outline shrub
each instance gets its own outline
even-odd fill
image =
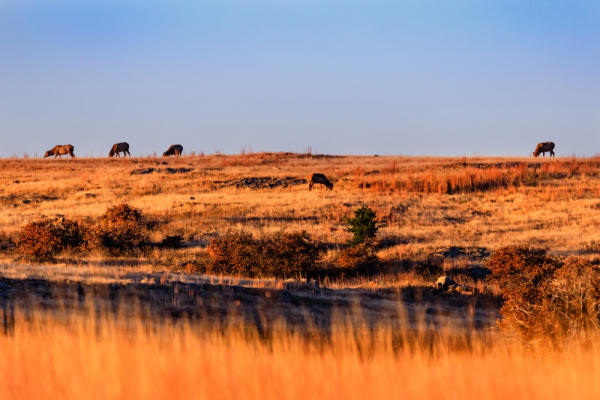
[[[142,224],[143,218],[141,210],[137,209],[126,204],[121,204],[107,209],[106,213],[101,218],[105,223],[88,229],[84,233],[81,248],[88,250],[96,248],[105,249],[113,255],[118,255],[124,253],[130,253],[142,250],[149,240],[147,235],[144,230]]]
[[[86,228],[74,221],[64,220],[60,222],[56,222],[51,220],[46,220],[38,222],[32,222],[24,226],[21,230],[18,249],[19,253],[25,258],[37,261],[46,261],[51,259],[60,252],[68,248],[77,251],[82,249]]]
[[[56,225],[56,227],[58,230],[61,241],[62,249],[66,249],[69,248],[73,250],[81,250],[83,245],[86,232],[88,228],[86,226],[70,220],[64,220],[63,222]]]
[[[163,238],[161,242],[161,246],[166,248],[179,249],[183,247],[183,239],[184,241],[183,235],[179,234],[177,235],[167,235],[163,236]]]
[[[22,228],[19,239],[18,252],[25,258],[36,261],[46,261],[52,259],[62,248],[62,242],[59,229],[58,230],[55,221],[45,220],[46,221],[34,222],[29,223]]]
[[[568,257],[560,268],[556,270],[545,308],[548,310],[550,320],[554,321],[552,335],[558,338],[582,338],[591,333],[600,334],[600,315],[599,311],[600,299],[600,269],[589,261],[578,257]]]
[[[111,207],[110,206],[102,217],[102,219],[111,223],[118,224],[128,222],[139,223],[143,220],[141,210],[135,208],[125,203]]]
[[[367,206],[363,206],[354,211],[354,218],[350,219],[347,219],[347,223],[350,225],[349,232],[353,233],[353,237],[347,242],[352,246],[357,246],[363,243],[372,241],[375,239],[378,229],[376,225],[376,212],[375,212]]]
[[[499,249],[490,259],[486,266],[493,271],[488,282],[497,284],[502,291],[504,303],[500,311],[503,318],[497,322],[502,330],[518,339],[526,342],[537,341],[546,342],[556,347],[565,346],[568,342],[564,339],[583,338],[592,331],[598,335],[599,319],[598,308],[600,297],[599,289],[600,279],[600,270],[590,262],[580,258],[572,257],[562,261],[547,256],[545,249],[517,246]]]
[[[368,272],[379,267],[379,260],[371,246],[364,243],[348,248],[342,250],[336,261],[337,266],[346,270],[352,271],[361,270]]]
[[[137,223],[129,221],[113,225],[112,227],[107,227],[100,230],[99,239],[102,247],[109,250],[112,254],[119,254],[125,252],[132,252],[140,249],[145,244],[148,242],[148,238],[142,230],[142,227]]]
[[[262,240],[262,263],[264,270],[271,271],[271,276],[288,277],[298,275],[311,269],[315,263],[318,253],[316,247],[311,243],[308,235],[304,232],[285,233],[281,232]]]
[[[309,241],[309,237],[305,232],[293,233],[279,233],[256,241],[250,233],[243,231],[229,233],[222,237],[213,239],[208,247],[208,251],[211,261],[207,268],[208,273],[235,275],[251,277],[272,277],[285,278],[309,271],[315,263],[317,255],[316,247]]]

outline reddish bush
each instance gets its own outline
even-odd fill
[[[207,269],[208,273],[235,275],[253,277],[280,277],[284,278],[300,274],[310,270],[316,261],[317,251],[305,232],[297,233],[280,233],[269,237],[265,237],[256,241],[249,232],[240,231],[227,234],[223,237],[212,240],[208,248],[208,253],[211,258],[211,262]]]
[[[128,222],[139,223],[142,221],[142,211],[125,203],[108,208],[102,218],[102,219],[111,223],[116,223],[116,224]]]
[[[25,258],[35,261],[46,261],[52,259],[62,248],[62,242],[59,230],[54,221],[45,220],[47,221],[33,222],[29,223],[22,228],[19,239],[18,252]]]
[[[369,271],[377,268],[379,264],[379,260],[374,251],[372,246],[363,243],[356,246],[347,248],[341,251],[341,253],[336,260],[336,266],[348,270],[364,270]]]
[[[107,209],[106,213],[101,218],[104,223],[88,229],[84,232],[83,242],[81,248],[86,250],[99,249],[103,249],[114,255],[137,252],[142,250],[149,240],[142,224],[143,218],[141,210],[137,209],[126,204],[121,204]]]
[[[527,342],[538,341],[549,343],[556,347],[565,346],[565,339],[584,338],[589,334],[598,334],[600,329],[598,308],[600,301],[599,285],[600,281],[600,270],[588,260],[572,257],[563,261],[547,256],[546,250],[520,246],[499,249],[488,261],[487,266],[493,273],[488,279],[490,283],[497,284],[502,291],[504,303],[500,311],[503,318],[498,322],[500,328],[516,338]]]
[[[134,253],[143,250],[144,246],[148,243],[148,237],[140,225],[134,222],[121,222],[123,223],[113,224],[109,226],[96,226],[87,230],[84,237],[82,248],[86,250],[101,249],[108,251],[111,255],[117,255],[125,253]]]

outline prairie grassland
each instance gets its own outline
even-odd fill
[[[185,259],[202,253],[209,239],[231,230],[244,229],[258,235],[282,230],[293,231],[306,230],[313,240],[328,244],[333,254],[350,236],[343,221],[357,206],[368,205],[376,211],[380,222],[378,255],[391,266],[410,260],[427,259],[436,249],[452,247],[480,247],[492,251],[500,246],[523,244],[546,247],[558,255],[592,255],[600,253],[600,232],[596,229],[600,223],[600,159],[563,159],[525,158],[521,159],[471,158],[320,156],[284,153],[247,153],[239,155],[190,156],[173,159],[151,157],[132,159],[0,159],[0,239],[17,241],[19,231],[25,223],[45,217],[63,216],[76,221],[94,222],[109,206],[125,202],[142,209],[146,216],[158,222],[151,239],[158,241],[166,234],[184,234],[187,248],[167,254],[156,252],[148,258],[152,262],[163,259]],[[285,177],[306,178],[313,172],[323,172],[335,181],[334,191],[329,191],[316,187],[311,193],[305,184],[255,188],[232,186],[239,178],[268,177],[274,180]],[[162,171],[138,175],[131,172],[150,168]],[[165,168],[189,168],[189,172],[168,173]]]
[[[600,363],[600,352],[596,347],[576,348],[568,354],[557,354],[534,348],[525,349],[509,345],[490,333],[457,338],[451,331],[438,330],[434,347],[424,329],[410,335],[395,337],[396,332],[384,327],[349,326],[341,321],[332,335],[326,339],[318,333],[310,340],[293,335],[284,329],[267,341],[262,340],[250,330],[237,329],[224,332],[182,324],[146,325],[139,319],[122,324],[111,318],[97,318],[91,310],[88,316],[67,316],[62,319],[48,318],[39,313],[27,319],[18,314],[10,334],[0,335],[0,394],[0,398],[123,399],[153,398],[288,399],[320,398],[325,399],[395,399],[399,398],[448,399],[480,398],[491,399],[523,398],[532,399],[591,399],[600,397],[600,384],[597,379]]]
[[[0,398],[285,398],[545,398],[599,398],[600,351],[596,341],[567,343],[559,353],[531,345],[525,348],[507,342],[493,326],[499,307],[499,291],[480,282],[465,282],[476,289],[473,296],[438,294],[419,286],[410,266],[437,256],[446,270],[483,264],[487,255],[503,245],[545,246],[557,256],[577,255],[592,258],[600,255],[600,159],[536,159],[322,156],[280,153],[246,153],[234,156],[187,156],[176,159],[146,158],[52,160],[0,159],[0,377]],[[306,231],[313,241],[326,245],[323,261],[332,261],[350,236],[343,220],[362,204],[370,206],[378,213],[379,229],[377,252],[383,264],[380,276],[350,277],[289,288],[286,282],[273,279],[251,280],[238,277],[206,277],[175,268],[190,259],[204,258],[210,239],[241,228],[258,236],[281,231]],[[181,234],[186,240],[182,249],[156,248],[149,253],[118,258],[100,252],[59,254],[55,264],[37,266],[15,261],[14,244],[24,224],[46,218],[65,218],[94,225],[109,206],[125,202],[141,209],[153,226],[151,240],[158,243],[164,235]],[[316,171],[334,180],[334,191],[292,184]],[[137,303],[151,311],[152,318],[116,313],[96,314],[97,307],[122,307]],[[222,317],[237,309],[234,323],[222,324]],[[352,315],[357,298],[358,318]],[[452,255],[457,248],[464,257]],[[265,322],[272,327],[265,335]]]

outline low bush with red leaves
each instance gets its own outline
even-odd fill
[[[520,246],[510,246],[498,250],[487,262],[487,267],[492,270],[492,274],[488,279],[489,283],[498,285],[502,292],[504,303],[500,311],[502,316],[498,323],[500,328],[514,338],[526,342],[536,342],[547,343],[557,347],[563,347],[575,340],[586,340],[600,333],[600,268],[590,261],[579,257],[570,257],[563,260],[548,256],[545,249]]]
[[[250,233],[243,231],[229,233],[222,237],[213,239],[208,248],[208,253],[211,259],[206,272],[214,274],[223,274],[250,277],[270,277],[287,278],[301,275],[311,270],[314,266],[318,254],[316,249],[305,232],[287,233],[281,233],[255,240]]]

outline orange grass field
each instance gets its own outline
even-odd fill
[[[600,395],[600,353],[597,348],[573,351],[566,355],[508,346],[498,338],[471,342],[470,349],[459,351],[445,341],[443,331],[439,343],[432,348],[422,345],[395,349],[388,328],[365,336],[361,334],[361,329],[348,329],[342,325],[333,334],[330,342],[308,342],[282,332],[267,343],[240,332],[219,333],[213,330],[194,329],[185,325],[172,326],[164,325],[151,330],[141,324],[126,329],[111,321],[80,317],[59,322],[39,315],[27,321],[17,318],[13,334],[0,336],[0,399],[145,399],[149,398],[224,399],[392,399],[407,398],[430,399],[597,399]]]
[[[183,266],[206,262],[209,240],[243,228],[256,236],[282,231],[305,231],[315,243],[327,244],[318,262],[335,267],[336,256],[350,237],[343,219],[364,204],[377,211],[379,228],[376,252],[381,262],[381,274],[323,281],[320,286],[333,300],[355,289],[375,300],[367,305],[371,317],[379,312],[378,289],[405,294],[420,284],[426,295],[430,283],[415,275],[410,267],[437,258],[447,274],[456,268],[485,265],[485,257],[502,246],[523,245],[549,248],[549,255],[597,258],[600,252],[600,158],[471,158],[322,156],[284,153],[243,153],[239,155],[191,155],[179,158],[63,159],[9,158],[0,161],[0,294],[4,295],[8,282],[67,282],[70,287],[93,278],[94,284],[148,287],[164,286],[175,273],[179,282],[194,282],[198,276]],[[41,309],[16,312],[14,317],[0,319],[0,399],[145,399],[149,398],[222,399],[400,399],[595,399],[600,398],[600,348],[597,340],[559,352],[511,343],[496,328],[474,329],[469,333],[442,327],[432,333],[426,322],[411,332],[386,323],[361,325],[343,319],[333,325],[332,334],[315,330],[306,338],[283,326],[267,340],[246,324],[231,330],[199,321],[113,317],[42,309],[50,302],[42,295]],[[30,265],[19,259],[15,250],[23,225],[48,218],[96,224],[108,207],[127,202],[141,210],[154,227],[149,240],[157,244],[164,235],[182,234],[185,246],[179,249],[156,248],[143,254],[119,257],[98,251],[83,253],[63,251],[50,264]],[[271,282],[218,278],[212,288],[246,284],[267,305]],[[304,179],[314,172],[324,173],[334,181],[333,192],[316,187],[310,193],[306,184],[284,186],[280,183]],[[465,304],[478,296],[499,296],[497,288],[486,288],[482,282],[465,281],[480,294],[443,296],[451,304]],[[479,256],[458,258],[447,256],[449,248],[480,249]],[[281,292],[286,288],[281,281],[271,285]],[[177,288],[169,301],[177,303]],[[212,307],[210,296],[204,306]]]

